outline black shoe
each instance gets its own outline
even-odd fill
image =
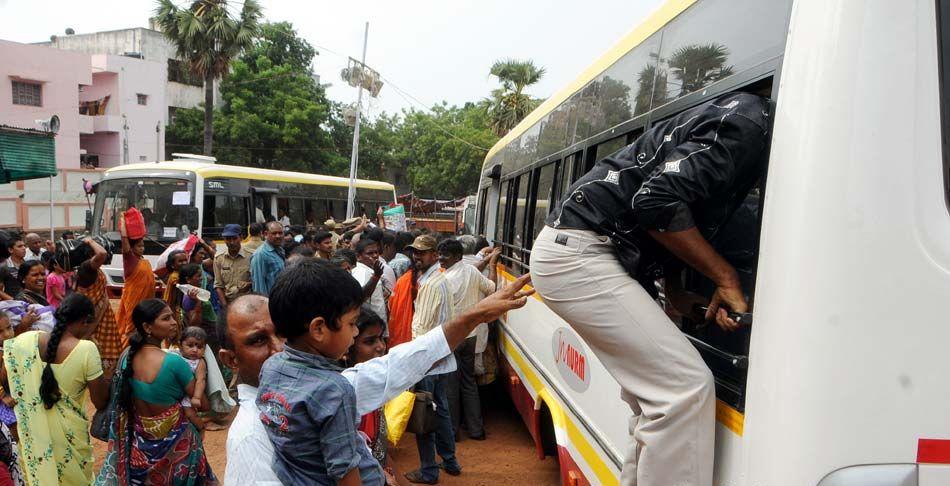
[[[461,475],[462,471],[461,467],[459,465],[458,469],[447,469],[444,462],[440,462],[437,466],[448,474],[452,476],[457,476]]]
[[[419,484],[438,484],[438,479],[428,480],[424,479],[420,471],[421,470],[414,470],[403,475],[409,482]]]
[[[482,441],[486,440],[486,435],[487,434],[483,433],[480,435],[475,436],[473,435],[469,435],[468,438],[474,440],[478,441]]]

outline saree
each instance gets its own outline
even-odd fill
[[[217,480],[208,463],[198,431],[185,415],[181,405],[177,403],[156,416],[144,416],[133,412],[134,408],[126,408],[120,399],[130,383],[120,380],[112,388],[110,399],[115,404],[110,421],[108,451],[94,484],[114,486],[123,485],[218,485]],[[127,359],[118,364],[116,376],[121,376],[128,363]]]
[[[44,364],[39,355],[38,340],[41,332],[31,331],[6,341],[4,347],[4,363],[7,369],[11,395],[18,398],[15,408],[21,440],[18,445],[26,485],[89,484],[93,478],[93,451],[88,430],[89,426],[85,406],[88,395],[86,383],[102,375],[101,361],[94,343],[82,339],[61,364],[52,365],[62,393],[61,397],[50,410],[45,408],[39,393]]]
[[[110,304],[106,288],[107,282],[106,277],[102,270],[98,270],[97,280],[90,287],[78,287],[77,292],[84,295],[90,299],[94,305],[97,325],[94,335],[94,340],[97,344],[105,369],[112,369],[122,350],[122,338],[120,334],[117,320]]]
[[[414,296],[413,293],[413,272],[408,271],[398,279],[394,288],[393,293],[389,300],[389,309],[390,313],[388,323],[389,337],[387,345],[391,348],[396,345],[407,342],[412,341],[412,333],[411,326],[413,315]]]
[[[155,293],[155,279],[152,268],[147,259],[141,258],[132,274],[126,278],[123,289],[118,312],[116,316],[123,349],[128,346],[128,338],[135,329],[132,320],[132,311],[143,300],[154,297]]]

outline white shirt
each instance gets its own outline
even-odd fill
[[[279,223],[286,228],[287,227],[291,226],[291,222],[290,218],[286,215],[284,217],[280,218]]]
[[[434,264],[421,275],[418,280],[418,293],[414,303],[414,308],[411,326],[412,334],[414,339],[423,335],[433,328],[442,326],[455,315],[451,292],[438,264]]]
[[[41,247],[39,253],[35,253],[28,247],[26,253],[23,261],[40,261],[42,256],[47,250]]]
[[[495,291],[496,284],[483,275],[476,267],[459,261],[450,267],[443,273],[453,297],[454,308],[456,313],[465,311],[473,307],[483,298]],[[486,323],[482,323],[467,337],[476,337],[476,352],[483,352],[488,339],[488,327]]]
[[[383,319],[384,323],[388,323],[388,316],[385,293],[386,281],[381,278],[373,292],[368,302],[369,306]],[[374,274],[373,269],[359,261],[352,270],[351,274],[359,283],[361,287],[365,286],[371,279]],[[388,293],[392,293],[392,287],[390,287]]]
[[[379,260],[383,263],[383,272],[382,279],[385,284],[384,290],[385,294],[384,296],[387,300],[391,296],[392,292],[395,287],[397,278],[393,269],[384,258],[380,257],[379,256]]]
[[[414,385],[426,375],[437,375],[455,371],[456,363],[443,331],[440,327],[413,341],[394,346],[387,355],[364,362],[341,372],[355,389],[357,413],[361,416],[378,409],[388,401]],[[256,404],[257,388],[241,384],[238,389],[240,407],[229,429],[226,448],[228,458],[224,481],[225,486],[280,485],[280,481],[271,467],[274,459],[274,449],[260,420],[260,412]]]

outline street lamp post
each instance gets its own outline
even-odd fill
[[[366,21],[364,33],[364,41],[362,54],[360,75],[361,79],[357,85],[358,91],[357,105],[352,150],[347,203],[346,219],[354,217],[355,207],[355,179],[357,174],[358,160],[359,137],[362,107],[361,106],[362,93],[363,89],[362,82],[362,76],[364,75],[368,37],[368,31],[369,23]]]

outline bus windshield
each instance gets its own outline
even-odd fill
[[[147,239],[157,241],[173,241],[183,238],[195,228],[189,228],[189,209],[193,208],[193,185],[187,180],[164,178],[147,178],[145,179],[114,179],[102,181],[98,186],[96,199],[95,216],[99,222],[98,233],[107,235],[112,239],[118,239],[119,214],[131,206],[135,206],[144,216],[147,233]]]

